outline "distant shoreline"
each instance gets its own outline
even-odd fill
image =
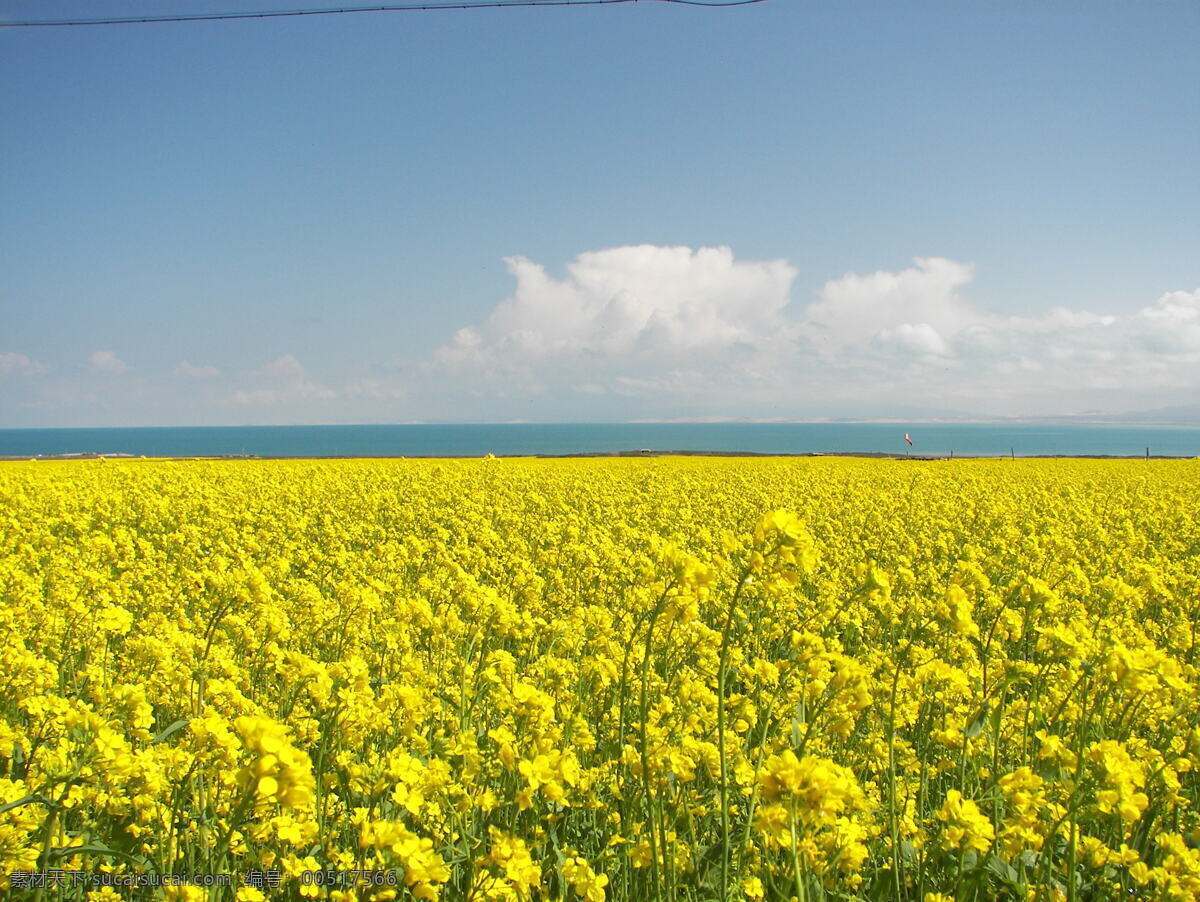
[[[1200,455],[1200,428],[1159,427],[1025,426],[836,424],[518,424],[502,426],[456,425],[451,426],[189,427],[37,431],[0,431],[0,459],[67,459],[103,456],[224,459],[479,458],[491,453],[500,457],[568,458],[641,456],[650,448],[655,455],[726,457],[808,457],[841,455],[850,458],[909,459],[1033,457],[1136,458],[1144,457],[1189,458]],[[912,446],[905,446],[905,434],[911,434]]]
[[[727,458],[847,458],[929,462],[933,461],[1022,459],[1027,460],[1186,460],[1197,459],[1191,455],[1128,455],[1080,453],[1074,454],[956,454],[952,455],[904,454],[870,451],[790,452],[727,451],[717,450],[642,450],[528,454],[494,455],[496,459],[520,460],[524,459],[553,460],[611,458],[702,457]],[[69,453],[30,455],[0,455],[0,462],[107,460],[198,461],[309,461],[353,460],[484,460],[488,455],[470,454],[345,455],[263,455],[241,454],[205,455],[138,455],[127,453],[73,452]]]

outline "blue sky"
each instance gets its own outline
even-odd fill
[[[388,13],[228,22],[0,31],[0,426],[56,426],[681,418],[1050,414],[1152,408],[1200,398],[1200,91],[1196,91],[1200,7],[1193,3],[771,2],[723,11],[649,3],[596,7]],[[276,2],[0,0],[0,20],[319,5]]]

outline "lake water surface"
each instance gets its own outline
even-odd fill
[[[247,455],[270,457],[479,456],[490,453],[502,456],[607,453],[633,450],[746,452],[787,454],[875,452],[905,454],[904,433],[913,438],[913,455],[1009,456],[1072,455],[1142,456],[1148,447],[1152,455],[1200,457],[1200,427],[1095,425],[828,423],[610,424],[374,425],[110,428],[98,429],[0,429],[0,456],[27,456],[78,453],[124,454],[169,457]]]

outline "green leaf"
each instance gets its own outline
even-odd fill
[[[997,736],[999,735],[1003,714],[1003,707],[998,705],[991,713],[990,720],[991,727],[993,734]]]
[[[978,736],[982,733],[990,708],[989,703],[985,701],[982,707],[969,724],[964,734],[967,739],[972,739]]]
[[[891,871],[886,869],[881,869],[877,874],[867,895],[867,899],[871,902],[885,902],[892,899],[892,891],[893,887]]]
[[[1016,870],[1011,865],[995,855],[990,855],[986,861],[985,869],[1000,880],[1009,890],[1019,890],[1019,876]]]
[[[150,745],[154,745],[164,741],[188,725],[189,719],[179,719],[168,726],[151,739]]]
[[[136,865],[144,865],[144,860],[124,852],[113,849],[100,842],[93,842],[79,846],[59,848],[50,850],[49,856],[54,859],[82,855],[93,855],[101,857],[117,857]]]

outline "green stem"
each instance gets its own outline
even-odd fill
[[[650,774],[647,726],[649,706],[648,701],[648,683],[653,634],[655,623],[664,606],[673,584],[668,583],[650,615],[647,627],[641,671],[641,680],[639,704],[641,720],[640,727],[640,756],[642,764],[642,775],[647,807],[647,822],[649,829],[652,873],[654,896],[656,900],[660,898],[661,882],[658,858],[658,845],[656,835],[656,809]],[[664,864],[665,862],[665,834],[662,838],[664,845]]]
[[[791,846],[794,874],[794,882],[799,902],[807,902],[807,893],[806,880],[802,872],[798,849],[798,837],[796,828],[795,801],[793,797],[789,812],[789,823],[791,839]]]
[[[750,571],[746,566],[739,576],[724,622],[719,658],[717,710],[718,728],[718,747],[720,768],[721,838],[720,900],[724,902],[729,898],[729,840],[728,765],[725,732],[725,707],[729,644],[734,613]]]

